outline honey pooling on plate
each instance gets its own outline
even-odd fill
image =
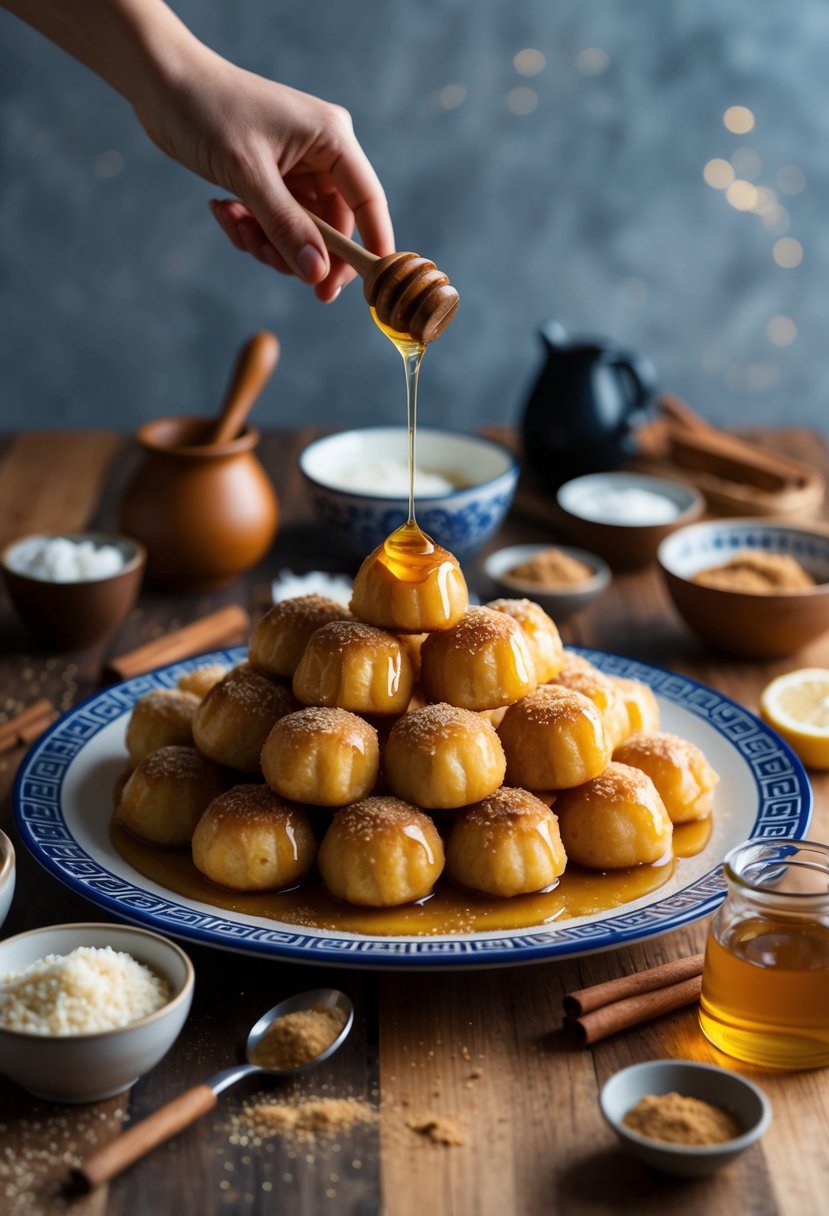
[[[400,352],[403,358],[406,380],[408,438],[408,519],[365,559],[355,579],[351,608],[362,620],[381,627],[406,632],[418,633],[450,627],[460,620],[468,605],[468,592],[457,559],[423,532],[416,521],[414,495],[417,395],[419,370],[425,347],[409,335],[399,333],[382,324],[372,308],[374,321]]]

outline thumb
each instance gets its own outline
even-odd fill
[[[318,230],[303,208],[294,198],[280,177],[276,174],[267,182],[264,193],[248,202],[266,236],[300,279],[309,284],[318,284],[328,275],[330,267],[328,254]]]

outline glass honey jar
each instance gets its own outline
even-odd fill
[[[829,846],[810,841],[748,841],[736,847],[725,857],[726,900],[712,920],[705,956],[699,1021],[706,1037],[723,1052],[744,1062],[778,1068],[799,1069],[829,1065]]]

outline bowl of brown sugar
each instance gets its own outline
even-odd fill
[[[491,553],[484,561],[484,573],[492,591],[501,596],[528,598],[536,602],[555,620],[563,620],[590,604],[602,594],[611,581],[611,569],[600,557],[583,549],[538,543],[510,546]]]
[[[658,555],[659,566],[675,607],[690,628],[713,647],[735,654],[766,659],[791,656],[829,630],[829,528],[743,518],[702,522],[682,529],[662,542]]]
[[[714,1173],[756,1142],[770,1126],[772,1115],[770,1103],[760,1089],[737,1073],[711,1065],[681,1060],[656,1060],[630,1066],[613,1075],[600,1092],[602,1114],[618,1136],[624,1148],[657,1171],[687,1177],[703,1177]]]

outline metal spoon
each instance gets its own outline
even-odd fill
[[[74,1191],[87,1192],[107,1181],[154,1148],[194,1122],[217,1104],[218,1095],[243,1078],[257,1074],[273,1077],[290,1077],[317,1066],[337,1051],[350,1033],[354,1019],[353,1002],[342,992],[328,987],[301,993],[279,1003],[262,1016],[250,1030],[246,1044],[246,1062],[220,1071],[205,1082],[186,1091],[88,1157],[71,1175],[71,1186]],[[256,1049],[274,1021],[286,1014],[314,1008],[337,1008],[343,1013],[345,1020],[343,1028],[329,1046],[312,1060],[293,1068],[267,1068],[254,1062]]]

